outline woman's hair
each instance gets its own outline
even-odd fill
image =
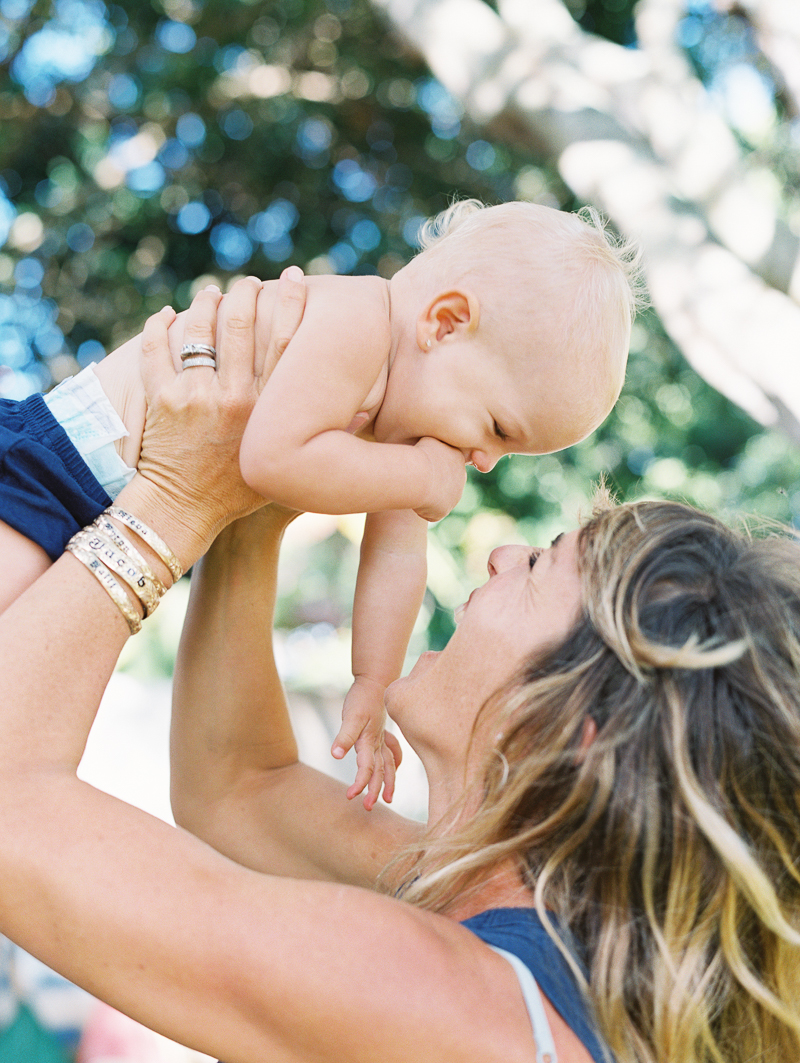
[[[785,534],[756,538],[731,531],[715,519],[678,503],[642,502],[599,511],[582,529],[578,545],[584,613],[564,642],[539,654],[483,708],[501,720],[502,739],[490,755],[476,814],[454,832],[430,840],[414,867],[404,898],[432,910],[445,911],[484,881],[503,859],[517,860],[542,918],[590,997],[602,1035],[620,1063],[776,1063],[800,1059],[800,546]],[[585,742],[590,718],[598,730],[592,743]],[[588,972],[584,980],[575,957],[582,954]]]

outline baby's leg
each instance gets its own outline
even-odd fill
[[[42,548],[2,521],[0,521],[0,613],[4,612],[51,564],[50,558]]]
[[[115,441],[116,452],[130,468],[136,468],[139,459],[146,415],[145,393],[141,377],[141,335],[136,335],[92,367],[107,397],[128,431],[128,435]]]

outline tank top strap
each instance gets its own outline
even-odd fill
[[[554,1039],[544,1008],[540,991],[536,981],[529,968],[515,955],[499,947],[489,944],[492,950],[507,960],[516,973],[530,1018],[536,1047],[536,1063],[558,1063]]]

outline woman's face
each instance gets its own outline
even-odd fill
[[[445,649],[438,653],[424,653],[409,674],[389,687],[386,703],[390,716],[399,724],[409,742],[422,754],[426,748],[457,755],[466,750],[477,713],[488,697],[501,687],[533,652],[563,640],[581,615],[581,587],[577,564],[578,530],[557,537],[548,549],[504,545],[492,551],[488,562],[489,580],[472,593],[464,607],[457,611],[457,628]]]

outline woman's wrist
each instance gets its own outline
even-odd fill
[[[199,515],[179,511],[179,505],[174,497],[142,475],[136,475],[115,500],[115,507],[128,513],[154,531],[172,554],[176,557],[182,571],[186,571],[208,548],[214,537],[213,531],[205,528]],[[169,587],[175,582],[174,575],[166,561],[145,541],[142,549],[159,578]]]

